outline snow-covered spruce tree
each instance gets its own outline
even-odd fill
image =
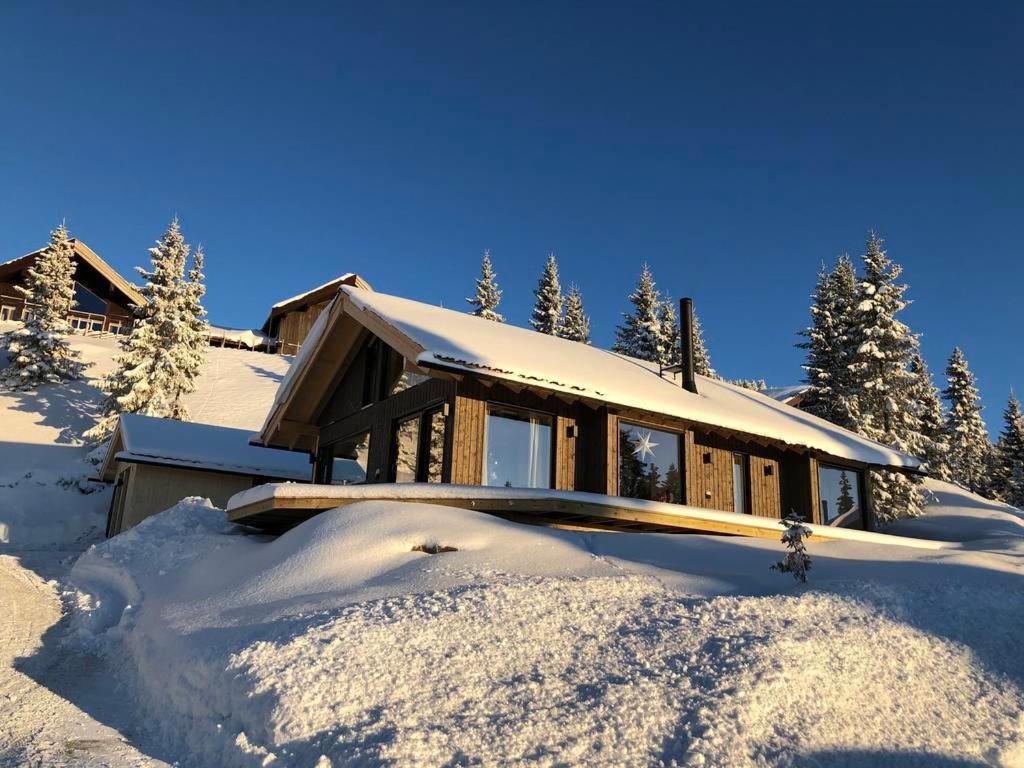
[[[562,317],[563,299],[555,255],[551,253],[547,258],[537,289],[534,291],[535,303],[530,321],[530,324],[536,331],[550,335],[557,335],[562,323]]]
[[[779,522],[784,528],[780,541],[786,545],[788,551],[783,559],[770,567],[771,570],[783,573],[792,573],[795,579],[803,583],[807,582],[807,573],[811,567],[811,559],[806,550],[805,539],[812,535],[812,531],[804,525],[803,519],[793,511]]]
[[[811,326],[800,333],[807,339],[796,346],[807,350],[807,361],[803,366],[806,372],[805,382],[809,385],[802,408],[826,420],[847,428],[852,428],[855,421],[849,387],[850,328],[857,287],[854,266],[848,255],[838,257],[835,267],[831,272],[822,266],[812,298],[813,302],[810,310],[812,319]]]
[[[130,333],[122,342],[122,354],[117,358],[115,371],[103,381],[102,388],[108,394],[103,404],[103,415],[96,425],[85,436],[100,442],[110,436],[121,413],[138,413],[166,418],[181,414],[183,409],[176,408],[181,392],[192,391],[196,369],[190,366],[190,356],[182,348],[186,322],[186,307],[189,302],[189,289],[184,277],[189,248],[182,235],[179,223],[176,217],[154,248],[150,248],[152,270],[136,269],[145,281],[139,290],[146,299],[146,304],[135,309],[135,321]]]
[[[565,315],[558,335],[567,339],[587,344],[591,344],[590,333],[590,320],[584,310],[582,296],[577,286],[572,285],[565,301]]]
[[[663,337],[660,320],[661,303],[649,265],[644,264],[636,288],[628,298],[633,307],[633,313],[624,313],[624,323],[616,329],[616,338],[612,350],[618,353],[659,364],[663,358]]]
[[[960,348],[955,347],[946,367],[947,388],[942,392],[949,404],[946,421],[945,432],[948,448],[948,463],[951,479],[977,494],[986,491],[987,473],[992,447],[981,413],[980,398],[974,377]]]
[[[939,391],[935,385],[921,353],[918,349],[912,356],[909,370],[913,377],[907,397],[908,407],[914,409],[918,423],[917,427],[920,437],[920,447],[917,456],[926,462],[929,475],[942,480],[949,480],[947,460],[948,448],[945,433],[945,415]]]
[[[994,468],[991,479],[991,487],[997,497],[1009,504],[1024,510],[1024,415],[1022,415],[1020,404],[1012,391],[1004,413],[1004,425],[995,452]]]
[[[849,333],[850,353],[848,368],[849,381],[843,396],[852,398],[853,430],[864,436],[912,455],[920,451],[919,425],[914,409],[907,407],[908,393],[915,377],[908,371],[912,355],[917,348],[917,339],[897,316],[909,303],[903,298],[907,285],[896,283],[902,272],[901,267],[888,259],[879,236],[871,232],[863,259],[864,273],[857,284],[856,303],[852,313]],[[900,473],[881,471],[874,474],[873,492],[877,518],[883,522],[902,517],[919,515],[924,509],[920,481]]]
[[[468,303],[474,307],[471,311],[473,315],[497,322],[504,322],[505,318],[496,311],[501,299],[502,293],[498,286],[495,273],[492,266],[489,250],[485,250],[481,266],[481,276],[476,282],[476,292],[474,297],[467,299]]]
[[[207,313],[201,302],[205,294],[204,273],[205,254],[201,245],[196,248],[186,282],[182,283],[181,319],[176,329],[179,336],[173,345],[180,357],[178,366],[181,373],[168,417],[179,420],[186,420],[190,417],[181,397],[193,391],[204,366],[209,345],[208,336],[209,323],[206,318]]]
[[[681,334],[674,301],[670,296],[661,302],[659,310],[659,316],[662,340],[662,356],[659,362],[663,366],[678,365],[681,361],[681,355],[680,344]]]
[[[712,365],[710,355],[704,338],[702,325],[696,311],[693,312],[693,324],[692,329],[694,340],[694,370],[696,374],[715,379],[720,378]]]
[[[768,389],[765,379],[761,378],[762,379],[738,379],[730,381],[730,383],[741,388],[747,389],[760,392]]]
[[[64,223],[51,232],[49,245],[27,271],[26,285],[15,287],[24,297],[26,308],[31,314],[22,327],[8,333],[5,339],[9,360],[8,366],[0,372],[0,385],[8,389],[30,389],[42,384],[53,383],[76,378],[82,373],[83,367],[76,352],[70,348],[65,337],[70,330],[68,315],[74,304],[74,276],[76,268],[73,258],[73,247]]]

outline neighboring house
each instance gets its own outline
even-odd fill
[[[331,301],[343,285],[369,289],[369,284],[356,274],[348,273],[312,290],[277,303],[272,308],[261,330],[263,334],[276,339],[276,353],[290,355],[297,354],[321,312]]]
[[[206,497],[222,508],[232,494],[263,483],[279,481],[310,482],[312,469],[308,456],[298,453],[255,447],[249,444],[250,431],[125,413],[120,419],[99,474],[101,480],[116,484],[108,516],[107,535],[112,536],[171,506],[188,496]],[[353,462],[340,462],[332,470],[343,476],[354,469]]]
[[[82,332],[94,332],[123,333],[131,327],[133,320],[131,307],[145,305],[145,299],[134,287],[93,251],[78,239],[72,239],[75,267],[75,306],[69,315],[72,329]],[[44,248],[0,265],[0,321],[23,321],[32,310],[16,287],[25,284],[26,270],[34,264]]]
[[[793,510],[810,522],[870,528],[873,524],[869,467],[919,473],[919,461],[750,390],[682,371],[666,375],[658,366],[582,344],[345,284],[318,319],[283,383],[258,439],[264,446],[307,451],[316,455],[315,483],[332,483],[332,462],[339,457],[357,462],[365,483],[445,483],[579,491],[668,502],[777,519]],[[692,359],[692,338],[683,349],[683,360]]]
[[[783,387],[772,387],[761,391],[763,394],[777,401],[796,408],[800,408],[805,400],[809,385],[805,384],[800,384]]]
[[[248,329],[237,329],[217,326],[210,324],[207,330],[207,337],[211,346],[243,349],[264,352],[273,352],[277,340],[260,331]]]

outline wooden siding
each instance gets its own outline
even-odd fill
[[[326,307],[329,301],[324,301],[289,311],[275,319],[275,327],[272,332],[278,340],[278,353],[292,355],[297,353],[322,310]]]
[[[780,462],[775,458],[751,454],[749,462],[751,498],[751,508],[752,514],[763,517],[778,519],[782,518],[781,507]]]
[[[685,458],[687,492],[686,497],[691,505],[722,511],[733,511],[733,451],[723,446],[720,441],[706,435],[694,434],[691,450],[687,451]]]

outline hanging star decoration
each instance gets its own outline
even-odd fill
[[[654,449],[660,444],[652,442],[652,434],[649,430],[646,434],[640,434],[638,443],[632,455],[639,455],[641,461],[644,462],[648,461],[648,457],[654,458]]]

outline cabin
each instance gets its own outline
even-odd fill
[[[331,475],[334,459],[354,461],[361,484],[439,484],[532,490],[520,503],[495,497],[487,503],[512,515],[528,509],[568,510],[565,492],[600,495],[603,501],[574,506],[573,520],[593,523],[627,517],[635,527],[646,525],[631,503],[609,514],[607,497],[661,502],[664,510],[678,505],[776,520],[793,511],[814,524],[868,529],[873,527],[870,469],[920,473],[920,461],[756,392],[692,373],[692,307],[683,300],[683,365],[670,370],[609,351],[346,284],[320,314],[282,385],[257,441],[265,447],[308,452],[314,459],[314,482],[325,486],[339,481]],[[229,507],[229,518],[243,522],[281,526],[295,510],[281,510],[272,495],[257,504]],[[481,493],[466,494],[465,504],[477,509]],[[333,498],[319,508],[339,505]]]
[[[145,305],[145,299],[132,285],[80,240],[72,239],[74,261],[76,265],[75,278],[75,305],[68,316],[72,329],[81,332],[125,333],[131,326],[133,321],[132,307]],[[0,265],[0,321],[25,321],[32,310],[16,287],[25,283],[27,270],[33,265],[45,249],[41,249]]]
[[[293,355],[298,353],[320,314],[334,298],[341,286],[345,285],[366,289],[371,287],[358,275],[349,273],[338,277],[312,290],[274,304],[261,330],[264,335],[277,340],[273,351],[283,355]]]
[[[115,484],[105,532],[109,537],[128,529],[150,516],[169,508],[186,496],[207,497],[215,504],[223,507],[234,493],[268,482],[311,482],[312,467],[307,456],[293,452],[265,449],[249,445],[250,431],[131,414],[123,414],[120,419],[99,472],[101,481]],[[332,470],[340,479],[355,469],[351,462],[340,462]]]

